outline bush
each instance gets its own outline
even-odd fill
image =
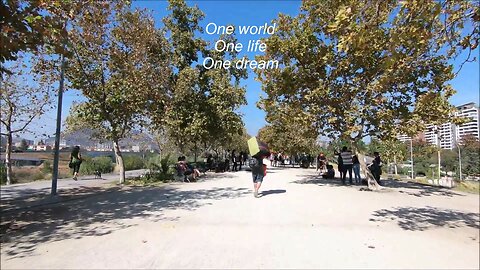
[[[135,170],[145,168],[145,163],[143,159],[139,156],[135,155],[126,155],[123,157],[125,170]]]
[[[109,173],[113,171],[114,167],[111,157],[107,156],[103,156],[99,157],[92,158],[88,157],[84,157],[82,163],[80,167],[80,173],[83,174],[90,175],[94,173],[96,171],[98,171],[102,173]]]
[[[165,174],[168,173],[170,166],[171,165],[175,163],[174,161],[170,160],[170,154],[169,154],[164,157],[162,159],[160,155],[158,155],[154,156],[149,159],[146,167],[151,171],[161,172]]]
[[[7,175],[6,168],[5,164],[1,163],[0,164],[0,184],[4,185],[5,183],[6,185],[7,179]]]
[[[150,171],[144,177],[144,182],[148,183],[149,182],[156,182],[160,181],[165,182],[172,180],[175,170],[170,166],[175,163],[170,159],[170,155],[166,155],[166,156],[162,158],[158,155],[150,158],[147,163],[147,167]]]

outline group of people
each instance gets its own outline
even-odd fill
[[[357,155],[354,155],[351,150],[344,146],[341,151],[338,155],[337,161],[339,170],[341,175],[342,184],[346,185],[346,176],[348,171],[349,177],[349,183],[353,185],[352,172],[353,171],[355,178],[355,184],[361,184],[360,167],[360,163]]]
[[[209,170],[213,170],[216,172],[237,171],[242,170],[242,166],[246,164],[248,159],[248,152],[240,151],[237,155],[236,150],[227,150],[226,154],[222,160],[222,158],[214,157],[212,154],[208,154],[205,159],[206,169]]]
[[[306,153],[298,154],[288,155],[280,153],[276,153],[272,152],[268,157],[271,166],[274,167],[289,165],[295,166],[295,164],[299,164],[302,165],[306,164],[307,168],[313,161],[313,157],[309,154],[304,154]]]
[[[360,162],[357,154],[353,154],[345,145],[341,151],[338,155],[338,167],[341,174],[342,183],[346,185],[346,176],[348,171],[349,177],[349,183],[353,185],[352,173],[353,172],[355,180],[355,184],[362,184],[362,179],[360,173]],[[380,177],[382,173],[382,163],[379,152],[374,152],[374,158],[372,162],[368,167],[369,170],[379,185],[381,185]]]
[[[200,175],[202,173],[196,168],[187,162],[186,158],[185,156],[181,156],[176,160],[178,160],[176,166],[177,175],[186,177],[193,180],[195,182]]]

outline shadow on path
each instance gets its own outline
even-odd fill
[[[277,194],[286,193],[286,190],[282,189],[279,189],[275,190],[269,190],[261,191],[260,193],[261,197],[273,194]]]
[[[321,186],[344,186],[340,178],[329,179],[325,179],[321,176],[317,174],[315,175],[298,175],[295,177],[300,179],[291,182],[291,183],[300,184],[313,184]],[[347,179],[347,187],[349,182],[348,177]]]
[[[23,257],[32,255],[38,244],[69,239],[78,239],[89,236],[101,236],[136,225],[134,218],[147,219],[154,222],[178,220],[180,217],[165,216],[164,211],[170,209],[196,210],[200,207],[211,204],[211,200],[220,200],[241,197],[251,193],[245,188],[213,188],[188,191],[180,190],[174,187],[149,187],[147,188],[129,188],[125,190],[115,191],[73,201],[30,210],[8,217],[2,216],[2,224],[9,224],[11,229],[1,234],[2,246],[2,254],[14,257]]]
[[[423,185],[418,183],[411,182],[407,182],[395,180],[383,180],[384,186],[392,188],[404,188],[408,190],[398,192],[402,193],[406,193],[405,194],[417,197],[436,196],[450,197],[459,196],[467,196],[461,193],[455,192],[448,188],[427,185]]]
[[[468,227],[476,229],[480,229],[480,215],[477,213],[467,213],[454,210],[431,207],[416,208],[414,207],[399,207],[391,210],[385,209],[378,210],[373,213],[374,218],[371,218],[370,221],[375,222],[381,222],[396,221],[399,227],[405,230],[414,231],[422,231],[437,227],[457,228],[464,227]]]
[[[393,190],[398,189],[398,192],[408,195],[418,197],[437,196],[446,197],[465,196],[467,195],[457,192],[455,192],[448,188],[425,185],[420,184],[412,182],[407,182],[396,180],[381,179],[382,186],[389,188]],[[299,184],[312,184],[320,186],[327,186],[331,187],[340,186],[344,186],[340,178],[330,179],[324,179],[318,175],[297,175],[298,180],[292,181],[292,183]],[[359,187],[354,184],[350,186],[347,176],[346,186]]]

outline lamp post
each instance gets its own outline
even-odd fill
[[[51,191],[51,195],[54,196],[57,194],[57,183],[58,175],[59,153],[60,136],[61,126],[61,122],[62,102],[64,87],[65,59],[63,53],[61,56],[61,70],[59,86],[58,95],[57,115],[56,124],[55,142],[54,151],[54,157],[52,177]]]
[[[413,181],[414,177],[414,171],[413,154],[413,138],[410,138],[410,152],[411,174],[411,178]]]
[[[461,153],[460,144],[457,143],[458,152],[459,162],[459,180],[462,181],[462,166]]]

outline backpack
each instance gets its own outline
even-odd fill
[[[249,161],[249,166],[250,168],[257,167],[258,167],[258,160],[255,158],[250,158]]]

